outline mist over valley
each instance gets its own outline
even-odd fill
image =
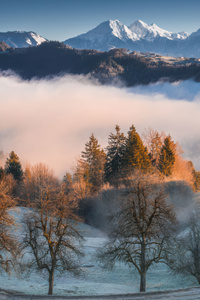
[[[89,80],[84,76],[67,76],[51,79],[24,81],[14,75],[4,76],[0,76],[0,101],[1,105],[0,116],[0,148],[6,155],[14,149],[22,159],[24,165],[28,162],[33,163],[44,162],[54,169],[57,175],[62,177],[66,171],[70,171],[75,161],[80,155],[86,141],[93,132],[103,148],[107,145],[107,137],[114,129],[116,124],[120,125],[122,131],[127,132],[130,124],[134,124],[140,133],[149,127],[172,135],[173,139],[181,144],[186,158],[193,161],[195,167],[199,170],[199,129],[200,123],[199,119],[200,107],[198,84],[191,81],[181,82],[171,85],[167,83],[162,83],[145,87],[140,86],[133,89],[121,88],[114,86],[103,86],[94,81]]]

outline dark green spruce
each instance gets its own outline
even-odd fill
[[[9,158],[7,158],[5,165],[5,173],[8,174],[12,174],[15,180],[19,183],[22,181],[23,177],[23,172],[21,164],[19,158],[15,152],[13,151],[9,154]]]
[[[110,134],[108,139],[107,156],[105,167],[105,180],[116,187],[118,187],[118,184],[120,180],[121,174],[122,164],[122,160],[125,147],[125,143],[126,139],[123,133],[120,132],[120,128],[117,124],[115,128],[116,132]]]

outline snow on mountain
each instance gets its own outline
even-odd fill
[[[138,38],[140,38],[144,39],[148,41],[152,41],[154,39],[158,37],[161,37],[166,38],[171,40],[178,39],[183,39],[187,38],[188,34],[186,32],[178,33],[173,33],[163,29],[159,27],[155,24],[154,23],[150,25],[146,24],[146,23],[140,20],[138,20],[129,26],[129,29],[138,36]]]
[[[183,40],[187,39],[189,35],[187,32],[183,31],[183,32],[176,33],[172,33],[172,36],[175,36],[175,38]]]
[[[126,41],[130,39],[134,41],[138,40],[138,36],[127,27],[117,20],[110,20],[102,23],[92,30],[91,30],[85,34],[79,36],[77,37],[82,38],[86,40],[94,41],[95,40],[102,41],[106,38],[105,37],[109,38],[109,34],[111,38],[112,36],[117,38],[123,41]]]
[[[88,48],[91,49],[95,49],[105,51],[114,48],[122,48],[127,46],[131,42],[137,41],[139,39],[137,35],[133,32],[126,26],[117,20],[109,20],[102,23],[95,28],[91,30],[84,34],[82,34],[74,38],[64,41],[64,43],[75,48],[82,49]]]
[[[77,49],[93,49],[101,51],[107,51],[114,48],[125,48],[131,51],[146,52],[153,52],[162,55],[166,55],[178,57],[200,57],[200,30],[190,35],[190,36],[185,32],[174,33],[163,29],[154,24],[149,25],[139,19],[128,27],[117,20],[110,20],[100,24],[100,25],[84,34],[78,36],[64,41],[63,43]]]
[[[4,42],[10,46],[10,47],[17,48],[22,48],[32,46],[36,46],[41,44],[41,43],[46,41],[46,39],[34,32],[17,31],[14,31],[10,32],[0,32],[0,41]]]
[[[174,33],[163,29],[154,24],[149,25],[139,19],[128,27],[117,20],[107,20],[88,32],[66,40],[63,43],[77,49],[95,49],[101,51],[107,51],[114,48],[126,48],[131,51],[146,52],[152,52],[163,55],[176,56],[196,57],[200,57],[200,29],[189,36],[186,32]],[[11,32],[0,32],[0,42],[4,42],[11,47],[20,48],[40,45],[47,40],[34,32],[16,31]]]

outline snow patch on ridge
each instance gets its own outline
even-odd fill
[[[171,40],[176,39],[184,39],[188,37],[188,34],[185,32],[178,33],[173,33],[163,29],[159,27],[154,23],[150,25],[149,25],[144,22],[140,20],[137,20],[129,26],[129,29],[136,34],[137,34],[138,38],[146,39],[146,40],[150,41],[158,37],[164,37]]]
[[[37,45],[39,45],[47,40],[38,34],[33,32],[30,33],[30,34],[32,38],[36,41]]]
[[[117,20],[112,21],[111,19],[109,22],[110,29],[111,27],[112,29],[112,34],[120,39],[124,41],[125,40],[131,39],[131,40],[135,41],[139,39],[138,36],[127,27]]]
[[[7,43],[10,47],[18,48],[22,48],[32,46],[37,46],[46,41],[46,39],[42,37],[38,34],[34,32],[16,31],[11,31],[9,32],[0,32],[0,41]]]

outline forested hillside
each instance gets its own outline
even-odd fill
[[[11,70],[15,72],[24,79],[41,78],[54,76],[58,76],[66,74],[83,74],[96,79],[101,83],[108,84],[119,82],[119,79],[125,86],[132,86],[140,84],[145,84],[154,83],[160,80],[172,82],[189,79],[193,79],[200,82],[200,64],[198,59],[181,58],[170,58],[158,56],[151,54],[138,54],[135,52],[128,53],[126,49],[115,49],[108,52],[101,52],[94,50],[79,50],[73,49],[59,42],[45,42],[38,46],[24,49],[12,49],[7,53],[0,54],[0,71]]]

